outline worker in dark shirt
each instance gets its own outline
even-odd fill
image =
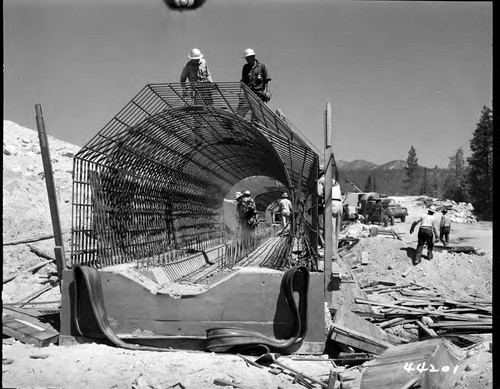
[[[243,58],[248,62],[243,66],[241,82],[248,86],[262,101],[267,103],[270,99],[271,95],[269,91],[269,82],[271,81],[265,64],[258,61],[255,57],[255,53],[253,49],[249,48],[245,50]],[[238,114],[244,118],[250,109],[247,99],[241,99],[237,111]]]

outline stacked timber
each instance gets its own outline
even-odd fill
[[[454,300],[429,292],[420,292],[410,288],[415,284],[397,286],[387,286],[371,288],[364,291],[379,294],[396,292],[400,297],[389,303],[383,302],[375,295],[371,298],[364,299],[356,298],[356,303],[369,305],[377,315],[367,318],[373,323],[384,329],[398,325],[402,325],[406,329],[417,329],[422,337],[434,337],[451,332],[492,332],[492,300]]]

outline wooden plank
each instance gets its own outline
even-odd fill
[[[382,340],[386,340],[387,338],[385,331],[376,325],[371,323],[365,319],[353,313],[348,309],[344,306],[340,306],[337,310],[333,318],[333,323],[350,329],[374,338]]]
[[[392,281],[384,280],[377,280],[378,284],[388,286],[396,286],[396,282]]]
[[[492,322],[476,321],[442,321],[435,323],[429,324],[430,327],[435,328],[448,327],[455,328],[460,327],[481,326],[492,326]]]
[[[344,326],[333,323],[332,326],[332,334],[331,339],[340,343],[350,346],[355,347],[361,350],[369,352],[375,354],[379,354],[392,345],[387,342],[351,329]]]
[[[492,313],[492,307],[483,307],[473,304],[463,303],[458,301],[445,299],[444,303],[449,305],[453,305],[470,308],[473,309],[487,312],[488,313]]]
[[[432,329],[428,327],[423,323],[419,320],[416,320],[415,323],[427,334],[432,337],[437,337],[437,333]]]
[[[54,256],[51,255],[44,251],[37,248],[32,245],[28,245],[29,248],[32,252],[41,257],[51,261],[55,261],[55,260]]]
[[[403,317],[397,317],[377,324],[380,328],[384,328],[393,326],[397,324],[399,324],[405,320],[405,318]]]
[[[27,269],[21,271],[3,280],[3,284],[7,283],[18,277],[19,275],[30,272],[34,272],[34,271],[39,269],[55,261],[51,260],[49,261],[42,262],[31,267]]]
[[[453,318],[455,319],[465,321],[469,319],[462,315],[448,314],[444,311],[430,311],[422,309],[407,307],[391,304],[382,303],[370,300],[355,298],[356,303],[373,305],[404,310],[410,312],[420,313],[425,315],[432,316],[441,316],[449,318]]]
[[[37,328],[33,328],[33,324],[29,325],[23,324],[29,320],[20,320],[7,315],[2,315],[2,320],[3,334],[14,338],[24,343],[31,344],[37,347],[44,347],[51,343],[56,344],[59,337],[59,333],[50,327],[40,322],[35,327],[44,328],[41,332]]]
[[[436,375],[432,382],[432,386],[426,386],[423,382],[426,378],[416,369],[424,363],[427,369],[430,363],[434,363],[434,366],[444,366],[437,363],[449,363],[445,361],[451,358],[443,340],[439,338],[390,347],[367,367],[362,376],[360,389],[399,389],[405,385],[411,379],[418,377],[422,379],[421,383],[422,388],[435,389],[447,387],[447,378],[441,375]],[[449,377],[453,376],[448,373]]]
[[[362,251],[361,254],[361,265],[368,265],[369,258],[368,257],[368,253],[364,251]]]
[[[5,242],[3,242],[3,246],[14,245],[25,243],[35,242],[37,241],[50,239],[54,237],[53,233],[50,235],[43,235],[35,237],[28,238],[24,238],[16,240]]]

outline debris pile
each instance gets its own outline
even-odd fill
[[[477,222],[477,219],[473,213],[474,209],[471,203],[460,202],[456,202],[452,200],[441,200],[424,196],[424,197],[417,198],[416,203],[422,207],[427,208],[431,206],[435,206],[438,211],[446,209],[450,218],[452,222],[459,223],[473,223]]]

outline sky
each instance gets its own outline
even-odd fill
[[[395,160],[406,160],[410,147],[415,146],[419,164],[428,167],[447,167],[450,157],[462,146],[466,156],[470,155],[469,143],[484,106],[492,107],[492,2],[394,2],[331,0],[208,0],[197,11],[173,12],[160,0],[3,0],[4,56],[4,118],[36,131],[35,104],[42,104],[47,134],[79,146],[84,146],[146,85],[152,83],[177,83],[190,50],[195,47],[203,52],[215,82],[240,81],[243,63],[242,54],[247,47],[255,49],[257,59],[266,64],[271,77],[272,109],[279,109],[318,150],[324,150],[324,112],[327,101],[331,104],[333,151],[337,160],[351,161],[361,159],[380,164]]]

